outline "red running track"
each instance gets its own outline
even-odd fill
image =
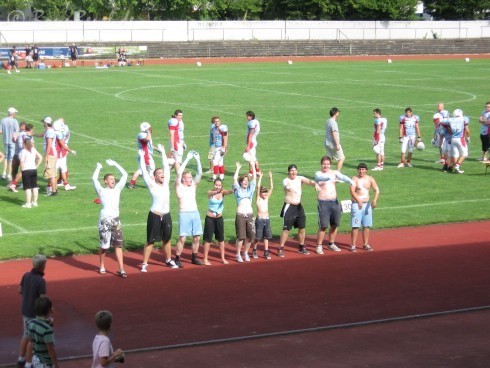
[[[173,270],[163,266],[161,255],[155,255],[146,275],[139,272],[141,253],[127,252],[125,256],[129,278],[123,279],[112,274],[98,275],[97,270],[97,256],[66,257],[49,260],[47,270],[48,294],[54,302],[55,333],[59,355],[64,358],[91,354],[91,344],[95,331],[93,316],[99,309],[109,309],[114,313],[113,344],[126,350],[152,348],[254,336],[434,313],[490,306],[490,273],[488,269],[490,258],[490,221],[373,231],[372,238],[375,251],[351,253],[345,250],[339,253],[313,254],[315,239],[309,238],[307,243],[312,253],[307,256],[297,254],[295,240],[290,240],[284,260],[274,256],[272,260],[258,259],[246,264],[231,263],[224,266],[217,261],[218,251],[213,252],[213,267],[193,266],[187,261],[183,270]],[[0,365],[15,362],[21,330],[20,303],[17,286],[23,273],[30,268],[30,260],[1,263],[0,297],[5,311],[0,339]],[[283,352],[274,348],[276,365],[267,358],[267,345],[263,347],[263,340],[252,340],[261,346],[254,355],[263,355],[268,366],[321,366],[309,352],[304,365],[295,364],[293,357],[284,362],[279,358],[291,355],[290,335],[271,338],[274,342],[282,341]],[[128,355],[126,367],[164,366],[144,362],[144,357],[154,357],[159,353],[138,354],[138,364]],[[352,346],[336,344],[346,357]],[[447,316],[427,319],[423,326],[430,326],[430,320],[457,319]],[[338,240],[341,245],[349,243],[347,234],[340,234]],[[484,311],[472,314],[487,321],[490,314]],[[475,341],[467,337],[459,345],[464,355],[465,344]],[[106,262],[108,270],[115,270],[115,261]],[[243,344],[233,343],[224,346],[240,349]],[[218,366],[237,366],[223,361]],[[82,360],[70,364],[89,365]],[[328,337],[341,332],[329,330]],[[418,322],[403,321],[403,325],[411,325]],[[452,366],[453,359],[440,366]],[[343,331],[359,331],[364,326]],[[300,350],[294,357],[303,358]],[[244,366],[261,366],[256,362]],[[229,245],[228,254],[232,257],[232,249]],[[239,361],[247,362],[244,355]],[[424,337],[415,335],[418,341]]]

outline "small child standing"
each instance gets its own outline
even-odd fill
[[[273,189],[272,171],[269,171],[270,185],[270,190],[263,186],[261,186],[261,182],[263,174],[260,170],[257,174],[259,178],[257,186],[259,189],[256,194],[257,215],[255,220],[256,236],[254,241],[252,254],[253,258],[258,258],[257,249],[258,240],[263,240],[264,244],[264,258],[271,259],[268,248],[268,242],[272,237],[268,207],[269,197],[271,196]]]
[[[108,335],[112,324],[112,314],[106,310],[101,310],[95,316],[95,321],[99,332],[94,338],[92,347],[93,353],[93,359],[92,368],[113,367],[113,363],[124,363],[124,353],[120,348],[114,351]]]
[[[49,317],[52,312],[52,303],[49,298],[42,296],[36,300],[35,305],[36,319],[31,320],[29,324],[29,337],[33,345],[32,367],[48,367],[59,368],[58,361],[54,343],[55,343],[52,325],[52,318]]]

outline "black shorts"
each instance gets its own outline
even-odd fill
[[[26,190],[38,188],[37,179],[37,171],[36,169],[33,169],[29,170],[23,170],[22,173],[22,177],[23,189]]]
[[[77,59],[77,55],[75,54],[71,54],[71,59],[72,61],[76,61]]]
[[[156,214],[150,211],[148,215],[147,222],[147,243],[150,244],[161,241],[164,244],[170,240],[172,236],[172,222],[171,215],[172,214],[168,213],[162,216]]]
[[[340,224],[341,211],[341,207],[338,200],[319,200],[317,208],[318,208],[318,215],[319,221],[318,219],[319,228],[326,229],[329,225],[331,226],[338,227]]]
[[[216,240],[216,241],[220,242],[224,241],[224,221],[222,216],[217,218],[206,216],[205,221],[203,235],[204,241],[211,243],[213,240],[213,234]]]
[[[39,60],[39,55],[34,54],[32,57],[33,61],[36,62]]]
[[[482,152],[485,152],[489,150],[490,146],[490,134],[486,134],[488,135],[480,135],[480,137],[482,145]]]
[[[283,230],[288,230],[288,231],[292,229],[292,227],[300,229],[304,229],[306,226],[306,218],[303,206],[302,207],[301,203],[296,205],[284,203],[280,215],[283,219]]]
[[[270,223],[270,219],[268,218],[259,218],[257,217],[255,221],[256,235],[256,240],[268,239],[272,239],[272,235]]]

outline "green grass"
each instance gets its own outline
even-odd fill
[[[154,127],[154,142],[168,146],[167,120],[175,109],[183,109],[186,126],[186,141],[189,147],[202,153],[203,166],[207,168],[208,132],[211,116],[217,114],[230,129],[230,149],[225,161],[228,171],[225,186],[231,185],[235,161],[240,159],[244,146],[246,126],[245,111],[254,110],[261,124],[258,153],[264,171],[273,170],[275,190],[270,203],[273,233],[278,236],[281,228],[279,214],[283,197],[281,183],[289,164],[296,163],[302,176],[312,177],[319,168],[319,159],[324,153],[324,124],[330,108],[335,105],[341,109],[339,121],[342,142],[347,159],[342,173],[352,176],[356,174],[355,166],[362,160],[373,168],[375,160],[371,148],[373,119],[372,108],[379,107],[388,119],[386,167],[383,172],[371,172],[381,188],[381,195],[375,215],[375,228],[384,228],[487,219],[489,194],[483,166],[475,160],[481,155],[478,118],[488,97],[488,86],[483,76],[488,72],[490,61],[481,59],[466,63],[462,60],[441,61],[355,62],[284,63],[203,65],[200,69],[194,65],[117,68],[102,70],[90,68],[38,70],[26,70],[14,75],[0,74],[2,112],[12,105],[19,110],[18,121],[34,122],[37,133],[42,131],[40,120],[43,116],[64,117],[72,131],[71,145],[79,154],[69,158],[71,184],[78,187],[76,191],[62,192],[55,198],[40,197],[38,208],[27,210],[20,207],[24,200],[23,191],[16,194],[3,189],[0,193],[0,221],[4,230],[0,242],[0,259],[29,257],[38,252],[48,255],[61,255],[96,252],[98,248],[97,222],[100,209],[93,201],[96,196],[90,179],[97,162],[104,163],[103,174],[109,170],[104,159],[115,159],[131,174],[136,168],[135,136],[142,121],[149,121]],[[432,117],[436,103],[444,101],[449,111],[461,107],[471,119],[472,141],[464,175],[443,174],[435,161],[439,156],[429,143],[432,132]],[[140,179],[136,189],[122,191],[121,214],[127,248],[142,248],[146,237],[146,218],[151,199]],[[421,117],[421,130],[427,146],[426,151],[414,153],[414,169],[399,169],[398,117],[408,105]],[[307,232],[314,235],[317,225],[315,191],[306,186],[303,196],[307,217]],[[234,240],[234,199],[230,195],[225,202],[226,239]],[[199,187],[198,203],[201,215],[205,214],[207,200],[205,193],[212,185],[204,180]],[[339,199],[349,199],[347,184],[338,184]],[[172,196],[171,211],[174,221],[178,220],[176,197]],[[343,215],[341,231],[349,231],[349,215]],[[41,189],[45,186],[44,179],[40,179]],[[175,223],[174,238],[179,230]]]

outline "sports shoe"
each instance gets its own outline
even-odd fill
[[[16,185],[12,184],[10,184],[9,186],[8,184],[8,189],[12,191],[13,192],[17,193],[19,191],[16,189]]]
[[[271,259],[271,258],[270,254],[268,250],[265,250],[264,253],[264,258],[265,258],[269,260]]]
[[[147,272],[148,264],[143,263],[140,271],[144,273],[145,273]]]
[[[250,262],[250,258],[248,254],[249,253],[244,252],[243,259],[245,262]]]
[[[128,184],[127,187],[129,189],[133,189],[134,188],[134,184]]]
[[[24,368],[26,363],[26,360],[20,361],[19,359],[16,364],[16,368]]]
[[[278,251],[278,256],[283,258],[284,256],[285,258],[284,252],[282,248],[279,248]]]
[[[327,249],[335,252],[340,252],[341,250],[336,244],[332,243],[327,246]]]
[[[171,268],[179,268],[179,267],[173,260],[169,260],[165,262],[166,265]]]
[[[258,254],[256,249],[253,249],[252,252],[252,256],[254,259],[258,259]]]
[[[436,163],[445,164],[445,159],[441,159],[437,161],[436,162]]]
[[[203,265],[203,263],[197,258],[192,258],[191,263],[195,265]]]
[[[350,248],[351,252],[356,252],[357,250],[356,246],[355,245],[351,245],[351,250]]]
[[[7,179],[9,182],[13,180],[12,179],[11,175],[7,175]]]
[[[6,72],[9,74],[11,74],[11,71],[9,70]]]
[[[403,163],[399,163],[401,164],[398,164],[397,168],[401,168],[405,167],[405,164]]]
[[[478,161],[486,161],[486,158],[482,156],[482,157],[479,158]]]
[[[177,259],[177,257],[174,262],[177,266],[179,268],[183,268],[183,266],[180,260],[181,259]]]
[[[50,196],[54,196],[58,195],[58,191],[52,191],[47,195]]]
[[[20,73],[20,70],[16,70],[16,73]]]
[[[31,203],[32,207],[38,207],[38,203],[37,202],[33,202]]]
[[[322,245],[320,244],[318,245],[317,245],[316,249],[316,253],[319,254],[324,254]]]
[[[23,208],[31,208],[31,204],[29,203],[25,203],[27,204],[23,204],[22,207]]]
[[[363,250],[369,251],[373,251],[373,248],[369,245],[364,245],[363,248]]]
[[[407,166],[407,167],[412,168],[413,166],[410,161],[409,163],[408,161]]]
[[[243,263],[243,260],[241,256],[239,255],[236,256],[236,261],[239,263]]]
[[[371,170],[374,171],[382,171],[383,169],[383,167],[381,166],[376,166],[376,167]]]
[[[464,172],[465,171],[461,170],[459,166],[455,166],[454,171],[459,174],[463,174]]]
[[[300,244],[298,252],[301,254],[308,255],[310,254],[306,247],[307,246],[301,245]]]
[[[66,191],[73,190],[77,189],[76,188],[76,186],[72,186],[68,184],[67,183],[64,187]]]
[[[6,178],[6,173],[3,173],[2,175],[2,179],[5,180]]]

